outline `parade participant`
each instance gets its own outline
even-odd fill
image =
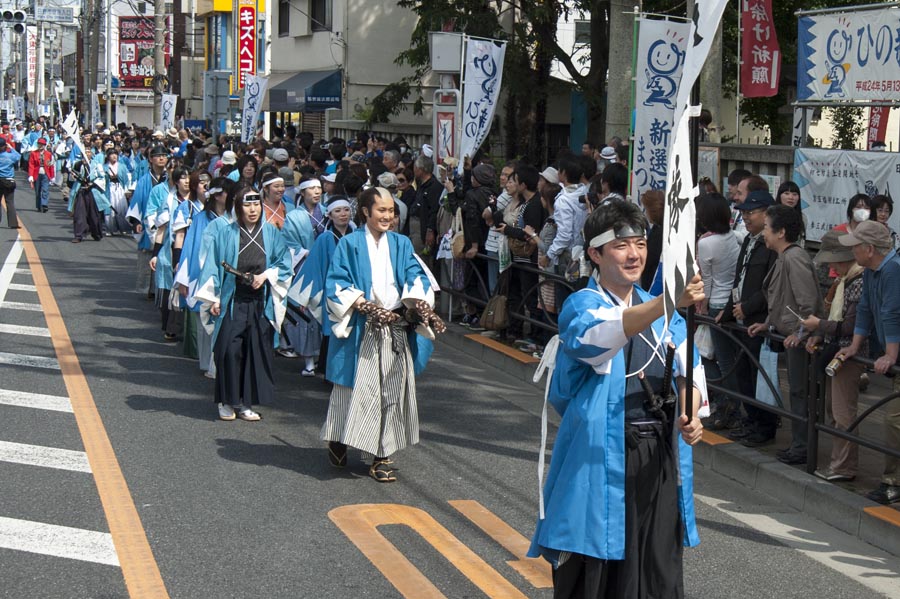
[[[109,207],[109,202],[105,192],[105,176],[102,170],[91,163],[90,158],[92,156],[91,149],[87,148],[83,159],[74,164],[73,171],[75,181],[72,188],[67,209],[73,219],[74,236],[71,243],[80,243],[88,234],[96,241],[101,240],[103,235],[103,214]]]
[[[309,315],[304,307],[289,302],[288,307],[289,315],[284,322],[277,352],[284,357],[291,358],[304,357],[306,365],[301,372],[301,376],[314,376],[314,359],[318,354],[321,338],[318,324]],[[282,231],[285,243],[290,254],[292,271],[296,276],[314,244],[316,236],[307,211],[294,209],[287,214]],[[275,185],[283,187],[283,182]]]
[[[228,174],[228,178],[240,184],[247,185],[257,188],[257,181],[258,163],[253,155],[246,154],[236,161],[235,169]]]
[[[16,187],[15,174],[16,165],[21,161],[21,155],[7,142],[6,138],[0,138],[0,196],[5,200],[7,213],[7,221],[10,228],[16,229],[20,228],[17,218],[14,197]]]
[[[36,211],[46,213],[49,208],[49,201],[50,183],[55,177],[55,161],[52,154],[47,148],[47,138],[41,137],[36,140],[37,147],[30,153],[28,171],[28,179],[31,187],[35,192]]]
[[[280,230],[284,227],[286,215],[295,208],[287,202],[283,201],[285,190],[285,180],[275,173],[270,172],[263,175],[260,187],[262,194],[262,200],[263,216],[266,222],[271,224]]]
[[[328,222],[325,232],[317,237],[307,257],[301,265],[289,294],[290,303],[303,307],[319,326],[322,334],[322,338],[318,354],[318,370],[324,373],[326,370],[330,328],[327,324],[324,310],[323,295],[327,273],[338,243],[342,237],[356,228],[351,219],[351,206],[346,196],[333,196],[327,207]],[[289,217],[290,221],[296,212],[298,216],[308,214],[304,211],[293,211]]]
[[[584,227],[585,251],[594,269],[587,288],[569,296],[559,317],[560,333],[548,398],[561,417],[546,484],[541,494],[541,513],[528,557],[544,557],[554,566],[554,598],[580,597],[628,599],[683,596],[682,546],[699,543],[693,508],[691,447],[701,439],[702,429],[697,410],[705,400],[705,381],[697,352],[686,365],[686,322],[675,313],[666,327],[663,297],[654,298],[638,286],[646,255],[646,220],[638,205],[616,199],[593,210]],[[703,299],[703,284],[698,274],[688,284],[678,304],[683,308]],[[685,416],[685,369],[694,367],[692,412]],[[674,371],[680,401],[675,402],[675,387],[665,374],[669,346],[674,350]]]
[[[119,159],[119,153],[116,148],[107,149],[104,170],[106,177],[106,192],[110,206],[106,219],[107,231],[112,234],[124,234],[132,230],[127,218],[129,202],[127,198],[128,190],[131,181],[128,170]]]
[[[322,186],[320,180],[314,177],[302,179],[298,187],[299,195],[297,203],[297,207],[305,211],[309,216],[314,231],[317,236],[324,231],[326,223],[321,204],[322,194]]]
[[[201,284],[194,297],[206,304],[201,310],[201,316],[212,336],[216,369],[215,398],[220,420],[235,420],[235,415],[245,421],[258,421],[262,417],[252,409],[253,405],[270,403],[274,398],[272,352],[275,331],[280,329],[285,312],[285,299],[291,275],[289,256],[278,230],[261,219],[261,195],[248,185],[240,185],[233,192],[235,222],[216,230],[201,270]],[[226,272],[223,262],[234,268],[240,275]]]
[[[136,291],[140,293],[146,293],[149,297],[153,297],[153,279],[149,266],[153,245],[147,226],[147,205],[152,189],[157,185],[166,181],[168,174],[166,167],[168,162],[168,151],[162,144],[156,144],[149,149],[149,166],[147,171],[138,178],[135,189],[130,202],[127,216],[138,238],[137,253],[137,266]]]
[[[154,242],[150,267],[154,274],[154,279],[156,290],[156,303],[160,311],[162,328],[165,341],[176,341],[178,333],[182,331],[183,323],[182,314],[170,294],[174,280],[172,246],[173,240],[171,223],[179,205],[188,199],[190,191],[190,181],[188,171],[180,166],[172,170],[168,181],[153,188],[147,204],[147,218],[148,228]]]
[[[339,241],[326,277],[325,294],[332,337],[329,345],[326,378],[334,384],[321,437],[328,444],[330,461],[336,468],[347,465],[347,447],[354,447],[374,456],[368,474],[378,482],[394,482],[396,477],[391,455],[407,446],[418,443],[419,437],[414,373],[420,372],[431,353],[434,334],[445,331],[445,325],[433,311],[435,285],[433,279],[417,257],[408,238],[388,231],[393,220],[394,198],[384,188],[369,188],[359,196],[359,209],[367,221],[365,226]]]

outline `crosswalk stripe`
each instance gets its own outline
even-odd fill
[[[0,364],[29,367],[61,370],[59,363],[56,359],[36,356],[9,353],[5,352],[0,352]]]
[[[0,441],[0,461],[65,470],[90,473],[91,469],[85,452],[42,446],[10,442]]]
[[[30,311],[42,312],[43,308],[40,304],[36,303],[16,302],[5,301],[0,304],[0,308]]]
[[[9,549],[115,566],[120,566],[111,535],[107,533],[4,517],[0,517],[0,547]]]
[[[15,274],[30,275],[32,271],[28,268],[15,268],[14,273]]]
[[[0,333],[46,337],[50,337],[49,329],[42,327],[38,327],[0,323]]]
[[[56,396],[18,391],[0,389],[0,404],[22,407],[72,413],[73,411],[70,400],[66,397]]]
[[[12,283],[8,285],[8,290],[21,291],[25,291],[36,292],[36,286],[31,284],[20,284]]]
[[[22,255],[23,247],[19,238],[17,238],[6,257],[3,265],[0,269],[0,303],[4,300],[17,265]]]

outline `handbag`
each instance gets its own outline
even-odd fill
[[[488,301],[485,307],[479,322],[481,326],[488,330],[499,331],[507,328],[508,324],[507,299],[506,295],[497,294],[491,297]]]
[[[508,237],[507,240],[510,252],[514,257],[527,258],[533,254],[533,249],[527,241],[524,241],[510,237]]]
[[[466,250],[466,243],[462,223],[462,212],[461,208],[458,208],[455,215],[452,228],[454,232],[451,243],[451,249],[453,257],[459,259],[464,258]]]
[[[713,343],[711,330],[709,326],[701,324],[696,329],[694,341],[698,351],[702,357],[709,359],[713,359],[715,354]]]

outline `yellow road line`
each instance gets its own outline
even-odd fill
[[[147,599],[168,598],[168,594],[132,498],[70,339],[38,254],[28,231],[23,226],[19,233],[48,327],[60,367],[104,510],[129,594],[133,598]]]
[[[889,506],[872,506],[864,508],[864,511],[872,516],[892,525],[900,527],[900,511],[897,510]]]

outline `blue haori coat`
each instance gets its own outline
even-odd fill
[[[329,343],[326,379],[338,385],[353,387],[359,358],[359,349],[364,335],[366,318],[353,309],[353,303],[362,296],[372,301],[372,283],[371,268],[364,226],[344,236],[338,243],[325,279],[325,297],[331,332],[331,339]],[[392,232],[386,232],[395,283],[403,302],[420,299],[434,305],[434,292],[437,286],[429,272],[415,254],[410,239]],[[420,326],[414,331],[409,331],[409,344],[417,375],[423,370],[433,350],[434,332],[428,327]]]
[[[616,305],[592,278],[588,287],[570,296],[565,303],[559,318],[560,342],[555,358],[556,366],[549,384],[548,400],[562,418],[554,445],[550,467],[542,493],[547,515],[538,520],[528,557],[546,557],[555,567],[561,552],[566,551],[602,559],[621,560],[625,557],[625,459],[624,419],[625,361],[623,349],[627,343],[622,322],[624,307]],[[699,544],[693,502],[692,451],[675,427],[673,440],[679,476],[679,507],[684,525],[686,547]],[[682,376],[685,371],[686,355],[686,328],[684,320],[675,314],[666,333],[664,316],[651,324],[657,339],[670,340],[677,348],[673,376]],[[697,351],[693,356],[695,385],[702,394],[701,416],[708,412],[705,379]],[[635,285],[634,290],[646,303],[653,297]]]
[[[323,301],[326,277],[336,248],[340,238],[329,228],[323,233],[317,237],[296,275],[288,294],[288,301],[295,305],[305,307],[319,324],[324,336],[330,336],[330,327],[327,322]],[[311,232],[312,228],[305,211],[298,210],[291,213],[291,219],[295,215],[306,218]],[[286,236],[287,223],[283,232]],[[348,230],[349,235],[353,230]]]
[[[201,283],[193,297],[204,304],[201,308],[201,322],[212,337],[213,347],[220,329],[223,315],[232,309],[236,283],[234,276],[225,273],[221,263],[225,261],[237,268],[240,239],[239,225],[235,222],[217,225],[224,220],[220,218],[207,226],[207,233],[212,233],[207,253],[203,258],[200,279]],[[267,279],[264,313],[276,332],[280,330],[284,318],[287,289],[293,273],[290,266],[290,255],[277,228],[267,223],[263,223],[263,237],[266,254],[266,269],[264,273]],[[213,317],[209,310],[214,303],[220,303],[221,312],[219,317]]]
[[[157,289],[162,290],[172,289],[174,278],[172,259],[173,229],[176,213],[182,201],[178,199],[177,193],[174,187],[170,187],[169,182],[163,182],[153,187],[148,201],[146,214],[147,228],[151,236],[155,236],[160,227],[166,226],[163,237],[162,246],[157,256],[157,264],[155,272],[155,280]]]
[[[148,214],[148,204],[152,190],[156,185],[152,174],[148,171],[136,177],[135,189],[130,202],[127,216],[140,222],[142,226],[142,232],[136,235],[138,243],[138,249],[148,251],[153,248],[153,242],[150,237],[151,233],[149,229]]]
[[[207,252],[211,237],[207,232],[211,230],[212,223],[221,220],[225,225],[231,221],[226,215],[219,216],[210,211],[203,210],[200,214],[193,218],[186,234],[182,248],[181,258],[176,270],[174,281],[177,284],[184,285],[188,290],[186,304],[191,310],[196,312],[200,310],[200,304],[193,295],[198,288],[203,261]]]

